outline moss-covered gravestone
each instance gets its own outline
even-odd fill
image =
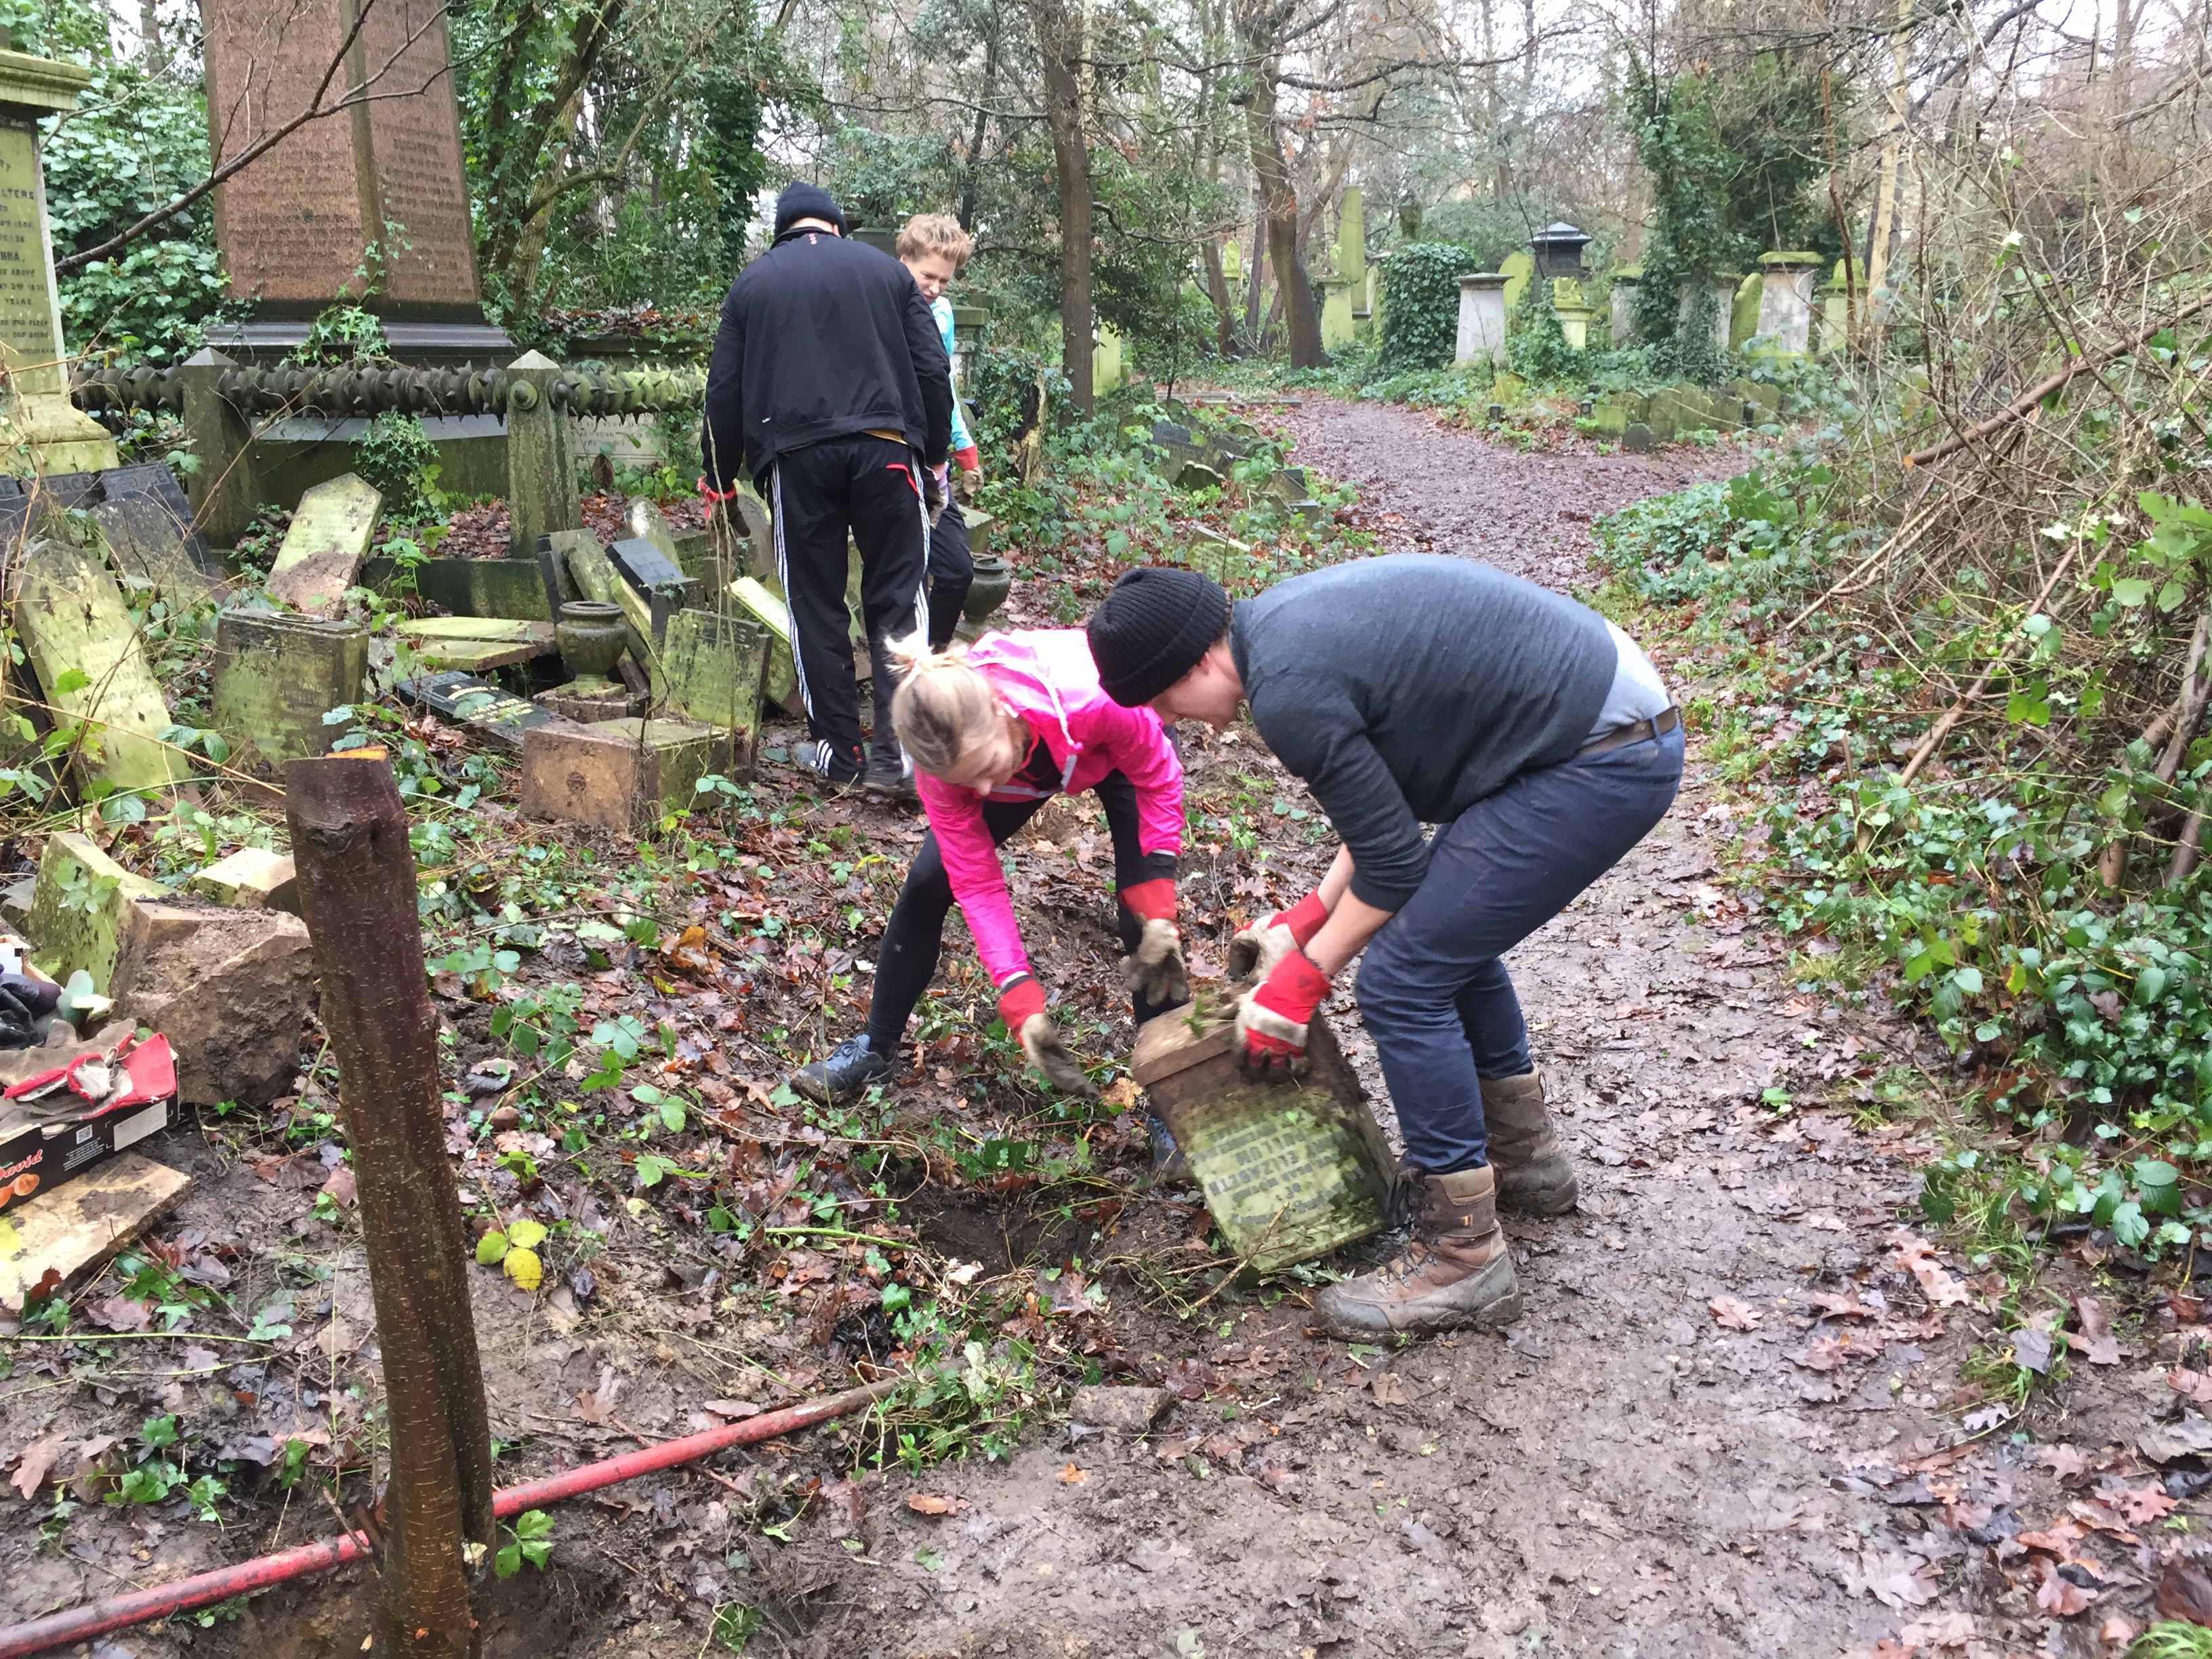
[[[181,756],[158,739],[173,721],[113,578],[98,554],[65,534],[60,520],[51,519],[32,533],[22,551],[15,611],[15,624],[59,727],[77,736],[87,765],[100,778],[123,790],[167,785],[185,773]]]
[[[1246,1080],[1233,1056],[1228,1021],[1202,1017],[1194,1005],[1154,1018],[1140,1030],[1133,1059],[1132,1073],[1186,1157],[1231,1250],[1263,1273],[1306,1261],[1382,1229],[1392,1178],[1392,1158],[1354,1076],[1319,1015],[1309,1024],[1309,1075],[1295,1083]]]
[[[712,727],[718,734],[715,769],[738,782],[750,777],[755,763],[764,665],[769,652],[769,632],[751,618],[688,608],[670,619],[663,654],[669,690],[667,705],[669,714]]]
[[[354,585],[373,544],[381,507],[380,493],[350,471],[307,490],[301,498],[274,563],[267,586],[272,596],[307,615],[334,618],[343,612],[345,592]]]
[[[125,932],[124,914],[134,899],[167,897],[167,890],[156,882],[133,874],[112,860],[88,837],[72,831],[48,836],[36,879],[27,930],[37,942],[30,960],[39,969],[64,982],[79,969],[89,974],[94,993],[109,994]]]
[[[210,720],[242,754],[240,763],[264,769],[276,762],[324,754],[345,727],[325,721],[327,712],[360,702],[367,672],[367,638],[361,624],[275,611],[233,609],[217,618]]]

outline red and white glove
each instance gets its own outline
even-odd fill
[[[1277,914],[1233,935],[1227,951],[1231,978],[1240,981],[1254,972],[1268,973],[1287,955],[1304,949],[1328,920],[1330,913],[1316,890],[1310,892],[1289,909]]]
[[[1121,962],[1126,987],[1135,998],[1156,1006],[1173,1007],[1188,1001],[1190,994],[1187,969],[1176,921],[1176,895],[1173,879],[1158,878],[1133,884],[1121,891],[1120,901],[1143,921],[1140,937],[1133,951]]]
[[[1330,980],[1301,950],[1292,949],[1274,964],[1261,984],[1240,999],[1231,1044],[1248,1075],[1290,1077],[1303,1074],[1307,1066],[1306,1048],[1310,1022],[1330,989]]]
[[[980,455],[978,447],[971,443],[968,446],[953,453],[952,458],[959,471],[964,473],[980,471]]]
[[[1046,1011],[1044,992],[1035,978],[1024,973],[1013,975],[1000,988],[997,1009],[1009,1033],[1017,1038],[1029,1060],[1058,1088],[1068,1093],[1095,1095],[1095,1087],[1069,1049]]]

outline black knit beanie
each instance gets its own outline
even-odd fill
[[[814,217],[842,228],[842,215],[827,191],[817,185],[802,181],[794,181],[785,187],[778,199],[775,224],[775,234],[781,238],[796,220]]]
[[[1102,687],[1116,703],[1127,708],[1146,705],[1188,674],[1227,629],[1231,603],[1225,589],[1202,574],[1179,567],[1139,567],[1122,574],[1085,628]]]

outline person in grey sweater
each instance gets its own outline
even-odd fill
[[[1224,727],[1243,706],[1276,757],[1306,783],[1342,841],[1333,866],[1316,890],[1231,940],[1231,972],[1254,982],[1239,1000],[1235,1037],[1247,1069],[1284,1075],[1304,1069],[1307,1030],[1337,974],[1364,951],[1356,993],[1401,1126],[1417,1212],[1407,1252],[1376,1271],[1328,1288],[1316,1302],[1324,1329],[1347,1338],[1504,1324],[1519,1316],[1519,1295],[1497,1209],[1561,1214],[1577,1201],[1574,1170],[1553,1127],[1504,956],[1623,856],[1665,815],[1680,785],[1685,749],[1679,714],[1656,670],[1624,632],[1572,599],[1455,556],[1405,555],[1358,561],[1291,579],[1242,602],[1200,573],[1159,566],[1126,572],[1086,629],[1103,687],[1116,702]]]

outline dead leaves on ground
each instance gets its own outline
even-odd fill
[[[915,1513],[932,1516],[957,1516],[968,1507],[968,1500],[960,1498],[916,1492],[909,1494],[906,1499],[906,1507]],[[1061,1478],[1066,1480],[1066,1474],[1064,1470]]]
[[[1721,1328],[1747,1333],[1759,1328],[1761,1314],[1747,1304],[1730,1296],[1722,1295],[1714,1297],[1708,1303],[1709,1311]]]

